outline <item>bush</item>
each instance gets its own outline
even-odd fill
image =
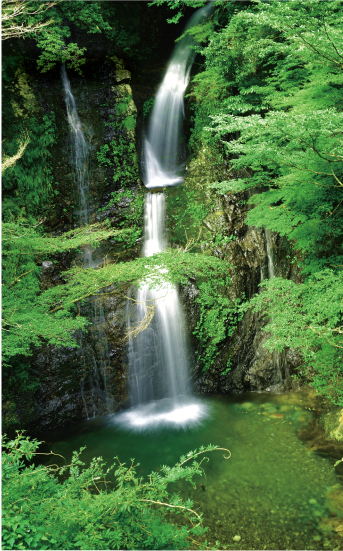
[[[167,485],[183,479],[194,485],[193,476],[202,474],[201,462],[196,461],[199,455],[219,448],[210,445],[188,453],[174,467],[162,466],[159,472],[153,472],[144,480],[136,476],[136,465],[132,459],[129,467],[118,461],[107,469],[101,458],[94,458],[87,468],[79,458],[84,448],[73,454],[71,464],[60,467],[56,465],[34,465],[31,461],[37,452],[40,442],[25,436],[22,432],[17,432],[16,438],[3,444],[2,466],[3,470],[3,549],[183,549],[208,548],[203,536],[208,529],[203,527],[202,516],[192,509],[192,500],[182,500],[178,494],[171,495],[167,490]]]

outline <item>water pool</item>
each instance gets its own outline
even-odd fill
[[[54,433],[44,435],[45,444],[55,453],[62,454],[69,462],[72,451],[87,446],[82,459],[87,463],[94,457],[102,456],[109,465],[117,455],[123,463],[133,458],[140,463],[137,472],[139,476],[145,476],[162,464],[173,465],[182,455],[203,445],[216,444],[231,451],[231,457],[228,461],[223,458],[223,452],[216,451],[208,454],[209,462],[204,465],[206,476],[197,479],[196,489],[184,483],[176,483],[175,490],[194,500],[196,508],[204,513],[204,524],[210,527],[208,542],[213,543],[218,539],[224,549],[340,549],[341,535],[331,527],[327,532],[322,530],[323,521],[336,514],[331,512],[327,495],[334,488],[337,493],[337,478],[331,461],[312,452],[298,437],[298,432],[310,422],[314,414],[311,410],[313,398],[308,394],[299,392],[280,395],[252,393],[231,397],[210,397],[202,401],[209,409],[209,416],[198,425],[187,429],[164,429],[134,432],[117,425],[118,414],[93,419]]]

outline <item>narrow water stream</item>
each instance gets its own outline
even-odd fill
[[[311,399],[306,393],[275,395],[268,393],[250,393],[234,397],[214,397],[203,400],[211,412],[210,417],[197,426],[189,429],[134,432],[122,429],[118,421],[120,413],[90,420],[60,432],[51,433],[45,437],[46,445],[56,453],[63,455],[69,462],[72,451],[86,445],[83,459],[88,464],[93,457],[100,456],[110,465],[116,455],[123,462],[129,463],[132,457],[140,464],[137,469],[138,475],[144,477],[163,464],[172,465],[184,454],[202,445],[213,444],[230,449],[232,456],[226,461],[220,451],[208,454],[209,462],[203,464],[206,476],[199,477],[194,490],[189,484],[177,483],[169,492],[180,491],[183,496],[191,498],[198,509],[204,512],[204,524],[209,526],[208,541],[213,544],[218,539],[224,549],[333,549],[333,541],[320,530],[320,520],[329,516],[327,493],[338,482],[331,461],[312,452],[297,436],[300,430],[306,426],[312,418]]]
[[[84,408],[84,413],[87,418],[111,411],[113,400],[107,390],[106,383],[106,372],[110,363],[108,349],[108,343],[104,326],[106,321],[101,299],[94,295],[90,301],[90,318],[91,324],[88,331],[91,339],[87,340],[86,336],[81,330],[78,335],[79,353],[79,360],[84,375],[80,382],[81,392]],[[79,208],[76,214],[79,224],[86,225],[90,223],[91,213],[89,201],[90,186],[89,173],[89,146],[84,135],[82,122],[79,117],[75,100],[66,71],[65,64],[62,64],[61,74],[64,91],[65,103],[70,132],[74,176]],[[80,258],[82,265],[85,269],[94,269],[103,261],[92,247],[86,246],[82,248]],[[88,387],[88,395],[86,400],[85,387]],[[93,256],[97,256],[96,260]]]

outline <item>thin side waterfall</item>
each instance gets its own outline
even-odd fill
[[[272,243],[272,232],[269,230],[265,228],[265,232],[267,249],[268,265],[268,269],[269,277],[270,279],[275,277],[274,260],[273,248]]]
[[[148,327],[129,342],[129,368],[130,396],[132,409],[119,416],[118,421],[127,427],[138,428],[154,427],[165,424],[181,426],[195,423],[206,415],[205,407],[191,395],[185,322],[177,290],[174,286],[168,285],[157,291],[149,289],[148,281],[137,293],[137,304],[134,315],[129,315],[128,331],[144,320],[147,312],[147,305],[155,304],[155,315]],[[184,109],[184,93],[189,81],[191,67],[196,53],[189,47],[196,44],[192,37],[186,36],[176,46],[163,81],[158,91],[144,148],[145,176],[145,186],[154,191],[146,195],[145,216],[145,229],[143,255],[147,257],[163,251],[167,246],[165,234],[165,197],[161,188],[182,184],[183,179],[181,173],[183,166],[182,152],[180,147]],[[212,7],[210,2],[207,6],[197,11],[190,20],[186,29],[198,24],[210,14]]]
[[[62,64],[61,74],[65,95],[65,100],[68,120],[72,138],[73,156],[73,165],[79,198],[79,207],[78,216],[80,224],[88,224],[89,220],[89,203],[88,199],[89,191],[89,174],[88,170],[89,162],[89,148],[84,136],[82,128],[82,124],[79,118],[77,109],[74,97],[71,91],[70,83],[66,71],[65,64]]]
[[[274,253],[272,235],[273,237],[272,231],[268,229],[264,228],[265,235],[266,239],[266,243],[268,264],[268,275],[269,279],[275,278],[275,270]],[[284,359],[284,353],[279,351],[275,349],[272,354],[273,359],[275,363],[275,372],[278,378],[278,382],[281,383],[284,378],[282,368],[283,366],[285,377],[287,376],[288,370],[287,364]]]
[[[93,297],[91,304],[91,325],[89,329],[91,343],[87,341],[84,334],[80,333],[79,340],[79,359],[84,375],[81,381],[81,394],[87,418],[96,416],[99,412],[104,413],[111,411],[112,400],[106,388],[106,372],[109,365],[109,356],[108,343],[104,326],[106,322],[102,303],[100,298]],[[90,220],[89,197],[89,147],[83,132],[74,97],[71,90],[70,83],[63,63],[61,73],[65,96],[65,100],[72,145],[73,165],[78,196],[79,209],[77,213],[80,224],[88,224]],[[82,254],[83,268],[94,268],[98,266],[99,260],[94,262],[92,254],[94,250],[90,247],[84,247]],[[89,400],[86,400],[85,385],[87,379],[90,390],[87,394]]]

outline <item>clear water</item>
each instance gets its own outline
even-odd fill
[[[251,393],[234,397],[213,397],[202,400],[212,414],[199,425],[185,430],[164,429],[137,432],[127,431],[118,424],[119,413],[91,420],[57,433],[51,433],[45,436],[46,444],[55,452],[70,460],[71,452],[85,445],[84,459],[87,463],[95,456],[100,456],[111,465],[113,457],[118,455],[122,462],[135,458],[139,463],[138,474],[143,477],[163,464],[173,465],[183,454],[202,445],[214,444],[231,450],[231,459],[225,460],[219,451],[208,454],[209,461],[205,466],[206,477],[199,477],[195,488],[178,482],[171,491],[181,491],[184,497],[189,497],[195,501],[195,507],[204,512],[206,525],[210,527],[208,542],[213,543],[218,539],[221,543],[221,548],[240,549],[339,549],[338,535],[334,532],[327,534],[320,530],[320,523],[330,515],[327,506],[327,492],[338,482],[331,461],[315,454],[297,436],[300,430],[308,424],[314,414],[307,408],[312,406],[311,398],[302,393],[279,395]],[[241,537],[239,541],[233,540],[237,536]]]

